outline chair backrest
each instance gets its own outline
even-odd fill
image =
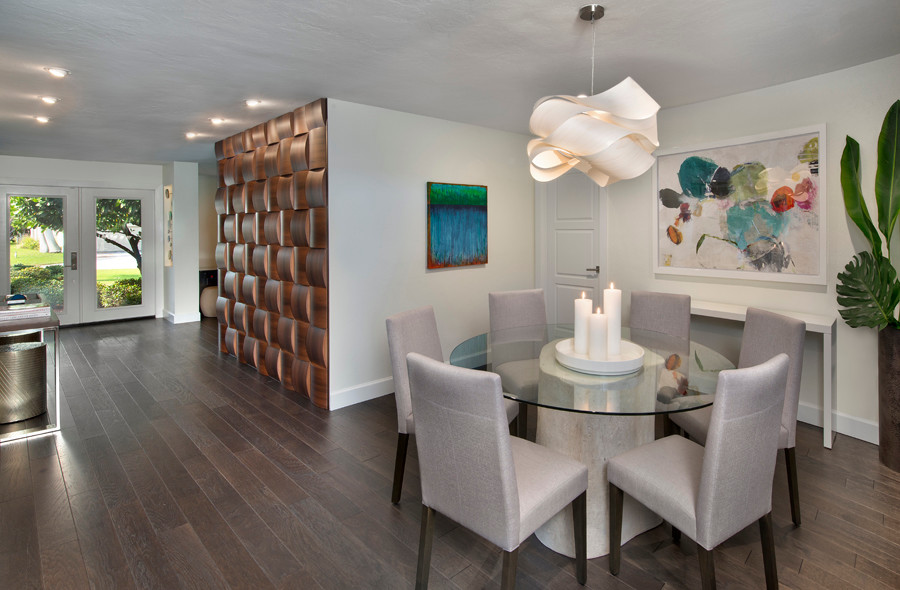
[[[491,332],[512,328],[527,326],[545,325],[547,321],[544,293],[542,289],[496,292],[489,293],[489,305],[490,327]]]
[[[691,302],[690,296],[686,295],[641,291],[634,291],[631,295],[631,303],[629,324],[632,329],[647,330],[664,333],[686,340],[690,340]]]
[[[519,542],[519,502],[515,471],[500,378],[497,374],[446,365],[413,352],[407,357],[413,408],[416,418],[416,431],[423,504],[438,511],[500,547],[516,547]]]
[[[781,422],[782,426],[786,432],[785,440],[779,440],[780,448],[790,448],[795,446],[797,418],[806,326],[805,322],[775,313],[755,308],[748,308],[745,322],[738,367],[756,366],[780,352],[788,355],[790,362]]]
[[[413,431],[413,418],[407,369],[406,356],[411,352],[416,352],[443,362],[443,355],[433,307],[427,306],[394,315],[386,319],[386,325],[395,391],[395,400],[398,418],[398,431],[405,434]]]
[[[696,502],[697,542],[706,548],[711,549],[771,511],[771,494],[777,451],[777,439],[789,364],[788,355],[781,353],[760,365],[738,369],[722,371],[719,376],[705,448],[699,491]]]

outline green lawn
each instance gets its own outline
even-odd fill
[[[141,274],[136,267],[131,269],[111,269],[97,270],[97,282],[110,282],[128,279],[140,278]]]
[[[36,250],[26,249],[22,249],[15,245],[10,245],[10,265],[22,264],[30,266],[38,265],[59,264],[63,264],[63,253],[42,253]]]

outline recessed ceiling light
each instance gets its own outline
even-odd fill
[[[218,117],[214,117],[209,120],[215,125],[219,125],[224,123],[227,121],[223,118]]]
[[[35,116],[35,120],[43,124],[49,123],[50,119],[49,117],[43,116]]]
[[[63,78],[70,74],[71,72],[65,68],[57,67],[47,67],[43,68],[54,77]]]
[[[55,104],[61,100],[60,98],[51,96],[41,96],[40,98],[44,103],[49,104]]]
[[[253,107],[258,106],[263,103],[262,102],[261,100],[257,99],[246,99],[245,103],[247,107]]]
[[[198,136],[198,133],[194,132],[188,132],[184,135],[189,139],[192,139]]]

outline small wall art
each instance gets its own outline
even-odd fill
[[[428,237],[427,268],[431,269],[486,264],[488,260],[487,243],[487,186],[427,182],[427,231]]]
[[[825,284],[825,127],[819,126],[738,139],[690,149],[665,150],[657,154],[654,178],[653,236],[654,270],[658,273],[816,284]]]
[[[164,264],[167,268],[173,266],[173,251],[174,233],[173,204],[172,199],[173,197],[171,185],[164,188],[164,214],[165,232],[164,255]]]

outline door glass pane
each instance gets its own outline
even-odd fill
[[[141,200],[135,199],[97,198],[95,207],[96,219],[96,254],[97,300],[99,308],[107,308],[140,305],[142,301],[142,261]]]
[[[9,200],[10,220],[10,293],[39,293],[56,311],[62,311],[64,303],[64,284],[63,271],[65,238],[63,228],[63,198],[55,197],[11,196]]]

